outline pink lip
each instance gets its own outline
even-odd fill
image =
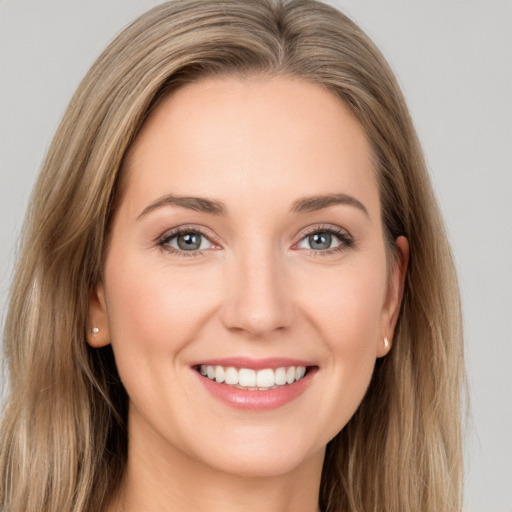
[[[254,391],[235,388],[223,383],[218,383],[200,374],[197,370],[193,370],[201,383],[209,393],[224,403],[238,409],[250,411],[265,411],[279,408],[296,399],[305,392],[311,383],[318,368],[310,366],[307,373],[301,380],[266,391]],[[257,369],[274,368],[285,366],[309,366],[301,362],[294,363],[289,359],[270,359],[258,361],[258,367],[254,363],[247,365],[247,360],[236,359],[236,363],[233,359],[211,360],[198,364],[203,364],[249,368]]]
[[[204,365],[243,368],[247,368],[257,370],[263,369],[296,366],[304,366],[306,367],[315,366],[313,362],[289,358],[269,358],[257,359],[246,357],[234,357],[232,358],[223,358],[203,360],[195,362],[190,366],[196,367]]]

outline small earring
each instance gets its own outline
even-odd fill
[[[384,337],[384,346],[386,349],[389,348],[390,343],[389,342],[388,338],[386,337]]]
[[[99,333],[99,328],[95,327],[94,326],[91,330],[92,334],[94,334],[94,335]]]

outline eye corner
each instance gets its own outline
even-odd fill
[[[307,228],[299,235],[300,239],[291,246],[292,250],[303,250],[313,255],[327,256],[340,253],[347,249],[353,248],[355,243],[354,237],[345,229],[339,226],[333,225],[315,225]],[[319,239],[317,248],[311,246],[312,238],[318,235],[323,235],[325,239]],[[309,247],[302,245],[309,243]],[[333,242],[337,245],[332,246]]]
[[[188,257],[195,256],[200,256],[208,251],[222,249],[221,245],[216,241],[215,237],[208,233],[203,229],[195,226],[180,226],[166,231],[155,240],[155,245],[162,250],[173,255]],[[185,236],[185,240],[180,242],[178,237]]]

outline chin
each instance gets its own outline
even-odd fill
[[[198,457],[205,465],[219,472],[247,477],[257,478],[276,477],[290,473],[318,458],[323,461],[326,443],[319,443],[314,446],[307,442],[300,436],[295,437],[287,431],[271,435],[267,432],[258,432],[253,428],[251,434],[243,436],[238,432],[231,434],[229,443],[221,442],[215,442],[215,448],[205,451],[199,447],[203,456]]]
[[[211,465],[212,469],[220,472],[248,478],[274,478],[292,473],[297,470],[303,465],[308,463],[309,459],[313,458],[313,454],[302,455],[290,453],[282,454],[273,453],[270,448],[264,453],[255,453],[242,457],[235,455],[231,458],[216,461],[216,463]],[[320,452],[323,459],[324,448]]]

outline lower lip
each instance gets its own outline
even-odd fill
[[[214,396],[223,402],[236,408],[254,411],[262,411],[275,409],[281,407],[299,397],[307,388],[310,384],[315,373],[313,368],[308,368],[308,372],[302,379],[291,384],[284,385],[272,390],[264,391],[245,390],[232,387],[223,383],[219,383],[204,376],[194,370],[204,387]]]

